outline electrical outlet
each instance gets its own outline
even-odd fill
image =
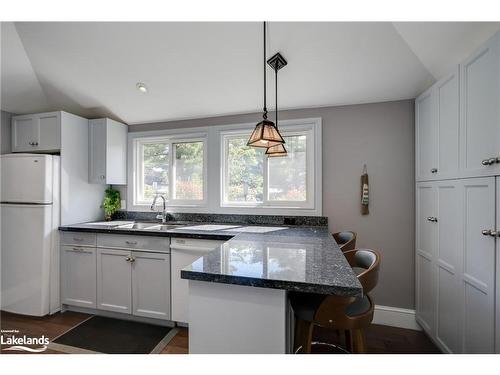
[[[120,203],[121,203],[121,205],[120,209],[125,210],[126,208],[126,200],[122,199]]]

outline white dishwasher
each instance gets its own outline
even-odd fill
[[[225,242],[217,240],[207,240],[184,238],[172,238],[170,246],[171,252],[171,287],[172,309],[172,320],[181,323],[188,323],[188,281],[181,278],[181,270],[196,260]]]

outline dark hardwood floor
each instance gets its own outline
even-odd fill
[[[386,354],[406,354],[439,353],[439,351],[423,332],[378,325],[372,325],[366,332],[367,345],[369,353]],[[0,313],[0,329],[5,330],[17,329],[20,335],[35,337],[45,335],[52,340],[86,319],[91,315],[73,312],[60,313],[41,318],[18,315],[5,312]],[[188,329],[180,328],[179,332],[163,350],[161,354],[188,354]],[[320,328],[316,328],[314,334],[316,341],[335,343],[342,345],[342,338],[337,337],[333,331]],[[55,354],[59,352],[48,350],[43,353]],[[25,352],[9,352],[10,354]]]

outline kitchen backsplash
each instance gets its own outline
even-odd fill
[[[224,223],[239,224],[283,225],[312,226],[328,226],[328,218],[316,216],[285,216],[263,215],[247,215],[225,214],[182,213],[168,213],[167,221],[194,222]],[[157,212],[120,211],[113,215],[113,220],[137,220],[156,221]]]

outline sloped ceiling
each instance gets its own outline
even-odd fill
[[[1,109],[18,114],[60,109],[91,118],[107,116],[129,123],[135,123],[214,116],[258,111],[262,106],[262,23],[24,23],[2,23]],[[414,98],[500,28],[500,23],[301,23],[270,23],[268,29],[268,57],[280,50],[289,63],[279,74],[280,107],[284,109],[363,103]],[[273,72],[268,68],[269,107],[273,108]],[[143,82],[150,88],[147,94],[140,93],[135,86],[137,82]]]

